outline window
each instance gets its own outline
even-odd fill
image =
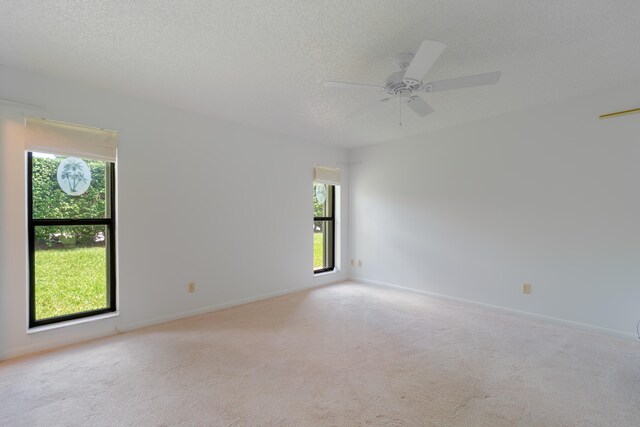
[[[335,186],[329,184],[314,182],[314,273],[319,273],[333,270],[335,266]]]
[[[314,189],[314,237],[313,241],[314,259],[314,274],[336,270],[336,252],[338,252],[337,246],[336,229],[336,216],[339,216],[339,207],[336,203],[339,195],[339,187],[341,180],[341,174],[339,169],[317,166],[315,166],[313,183]]]
[[[28,245],[29,249],[29,328],[116,311],[115,220],[115,147],[108,131],[27,118]],[[92,145],[97,133],[100,144]],[[64,127],[62,134],[59,126]]]

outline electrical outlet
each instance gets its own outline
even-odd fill
[[[522,293],[527,295],[531,295],[532,291],[532,285],[529,283],[523,283],[522,286]]]
[[[196,289],[196,285],[195,282],[190,282],[188,285],[188,293],[194,293]]]
[[[358,262],[358,267],[362,267],[363,263],[362,260],[359,259]]]
[[[355,260],[353,259],[350,260],[350,265],[353,266],[355,266]]]

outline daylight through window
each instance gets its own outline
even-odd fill
[[[335,267],[335,186],[329,184],[314,182],[314,269],[314,273],[318,273],[332,271]]]
[[[115,234],[115,148],[107,133],[105,139],[98,129],[77,127],[71,125],[34,119],[36,124],[30,128],[29,118],[27,124],[28,245],[29,249],[29,328],[116,311]],[[101,143],[92,145],[92,137]],[[68,144],[70,154],[63,154]]]

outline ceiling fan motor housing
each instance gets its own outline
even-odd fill
[[[422,82],[416,82],[410,81],[408,82],[403,79],[405,73],[405,69],[401,69],[401,70],[392,74],[387,78],[385,86],[385,90],[388,94],[398,96],[410,96],[412,92],[417,91],[421,88]]]

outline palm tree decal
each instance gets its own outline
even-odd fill
[[[63,167],[61,175],[61,179],[66,179],[69,185],[70,191],[72,193],[77,193],[77,188],[78,184],[88,182],[84,175],[83,165],[82,162],[75,159],[70,159]]]

